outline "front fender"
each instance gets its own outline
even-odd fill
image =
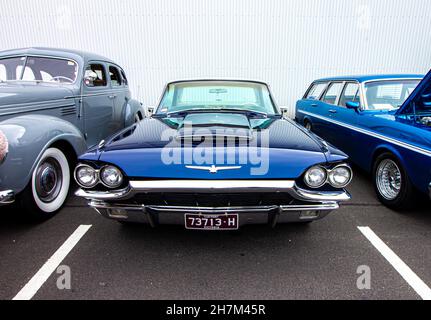
[[[136,100],[132,99],[128,101],[127,102],[123,109],[123,116],[125,123],[125,127],[129,127],[131,125],[135,122],[135,114],[139,112],[141,116],[142,117],[143,117],[145,113],[141,103]]]
[[[84,153],[87,148],[83,134],[71,123],[55,117],[40,115],[28,115],[9,119],[0,123],[0,129],[8,139],[9,151],[4,163],[0,167],[0,190],[8,189],[13,190],[16,194],[22,191],[29,182],[33,171],[45,150],[55,143],[60,141],[67,142],[74,150],[77,155]]]

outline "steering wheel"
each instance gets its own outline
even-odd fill
[[[52,77],[51,80],[51,81],[54,80],[52,81],[57,81],[58,78],[59,82],[61,82],[60,80],[62,79],[67,81],[71,83],[72,83],[75,81],[67,77],[63,76],[54,76],[56,77]]]

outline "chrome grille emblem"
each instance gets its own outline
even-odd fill
[[[186,166],[186,168],[191,169],[197,170],[208,171],[213,174],[215,174],[219,172],[217,171],[230,170],[235,170],[243,168],[240,166],[232,166],[218,167],[214,165],[210,166]]]

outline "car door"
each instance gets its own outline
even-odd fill
[[[337,146],[339,142],[339,136],[337,133],[337,127],[335,126],[333,121],[338,111],[337,108],[339,97],[343,88],[344,82],[340,81],[332,81],[328,86],[325,92],[322,96],[319,103],[319,108],[321,111],[323,118],[325,119],[323,129],[322,137],[329,142]]]
[[[358,147],[357,143],[356,131],[349,128],[349,126],[356,126],[358,121],[359,110],[351,109],[347,107],[347,102],[356,102],[360,104],[360,88],[358,83],[349,81],[344,83],[339,99],[330,108],[328,114],[332,120],[333,131],[332,136],[333,143],[339,148],[351,156],[356,152],[360,151],[360,147]]]
[[[108,68],[111,87],[112,92],[110,97],[113,97],[113,106],[114,104],[113,113],[114,111],[112,126],[110,129],[112,133],[116,132],[120,130],[124,127],[125,123],[125,112],[127,112],[127,108],[125,107],[129,98],[128,95],[128,89],[126,85],[126,81],[124,81],[120,69],[115,65],[109,65]]]
[[[301,118],[301,124],[305,126],[309,122],[312,128],[312,131],[318,135],[323,135],[325,131],[325,127],[327,126],[326,121],[321,118],[325,113],[320,103],[319,99],[325,90],[329,82],[314,82],[310,87],[307,92],[304,96],[302,100],[298,101],[297,106],[298,119]]]
[[[88,146],[93,146],[110,135],[113,131],[113,119],[114,99],[108,78],[108,73],[106,64],[98,61],[90,61],[85,69],[82,98],[85,133]]]

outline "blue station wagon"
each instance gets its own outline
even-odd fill
[[[177,81],[169,83],[154,115],[119,133],[104,144],[90,150],[79,158],[79,164],[75,171],[75,178],[81,189],[75,194],[89,200],[89,204],[105,217],[127,223],[141,222],[154,226],[160,224],[179,224],[188,229],[213,230],[232,230],[248,224],[306,223],[325,217],[329,212],[338,208],[339,202],[349,200],[350,196],[344,188],[350,183],[352,176],[351,168],[346,164],[347,156],[291,120],[283,119],[266,83],[255,81],[214,79],[210,80]]]
[[[296,121],[348,154],[352,162],[373,174],[373,181],[379,200],[389,207],[396,209],[411,207],[417,194],[430,192],[431,174],[431,72],[423,80],[423,75],[399,75],[353,76],[321,79],[313,82],[303,97],[296,105]]]
[[[132,98],[124,70],[112,60],[95,54],[71,50],[46,48],[27,48],[0,52],[0,134],[2,138],[1,153],[0,158],[0,205],[14,204],[20,208],[20,212],[31,218],[43,220],[53,216],[63,205],[67,196],[71,179],[70,169],[74,167],[78,155],[86,151],[90,147],[118,131],[142,119],[144,113],[141,104]]]

